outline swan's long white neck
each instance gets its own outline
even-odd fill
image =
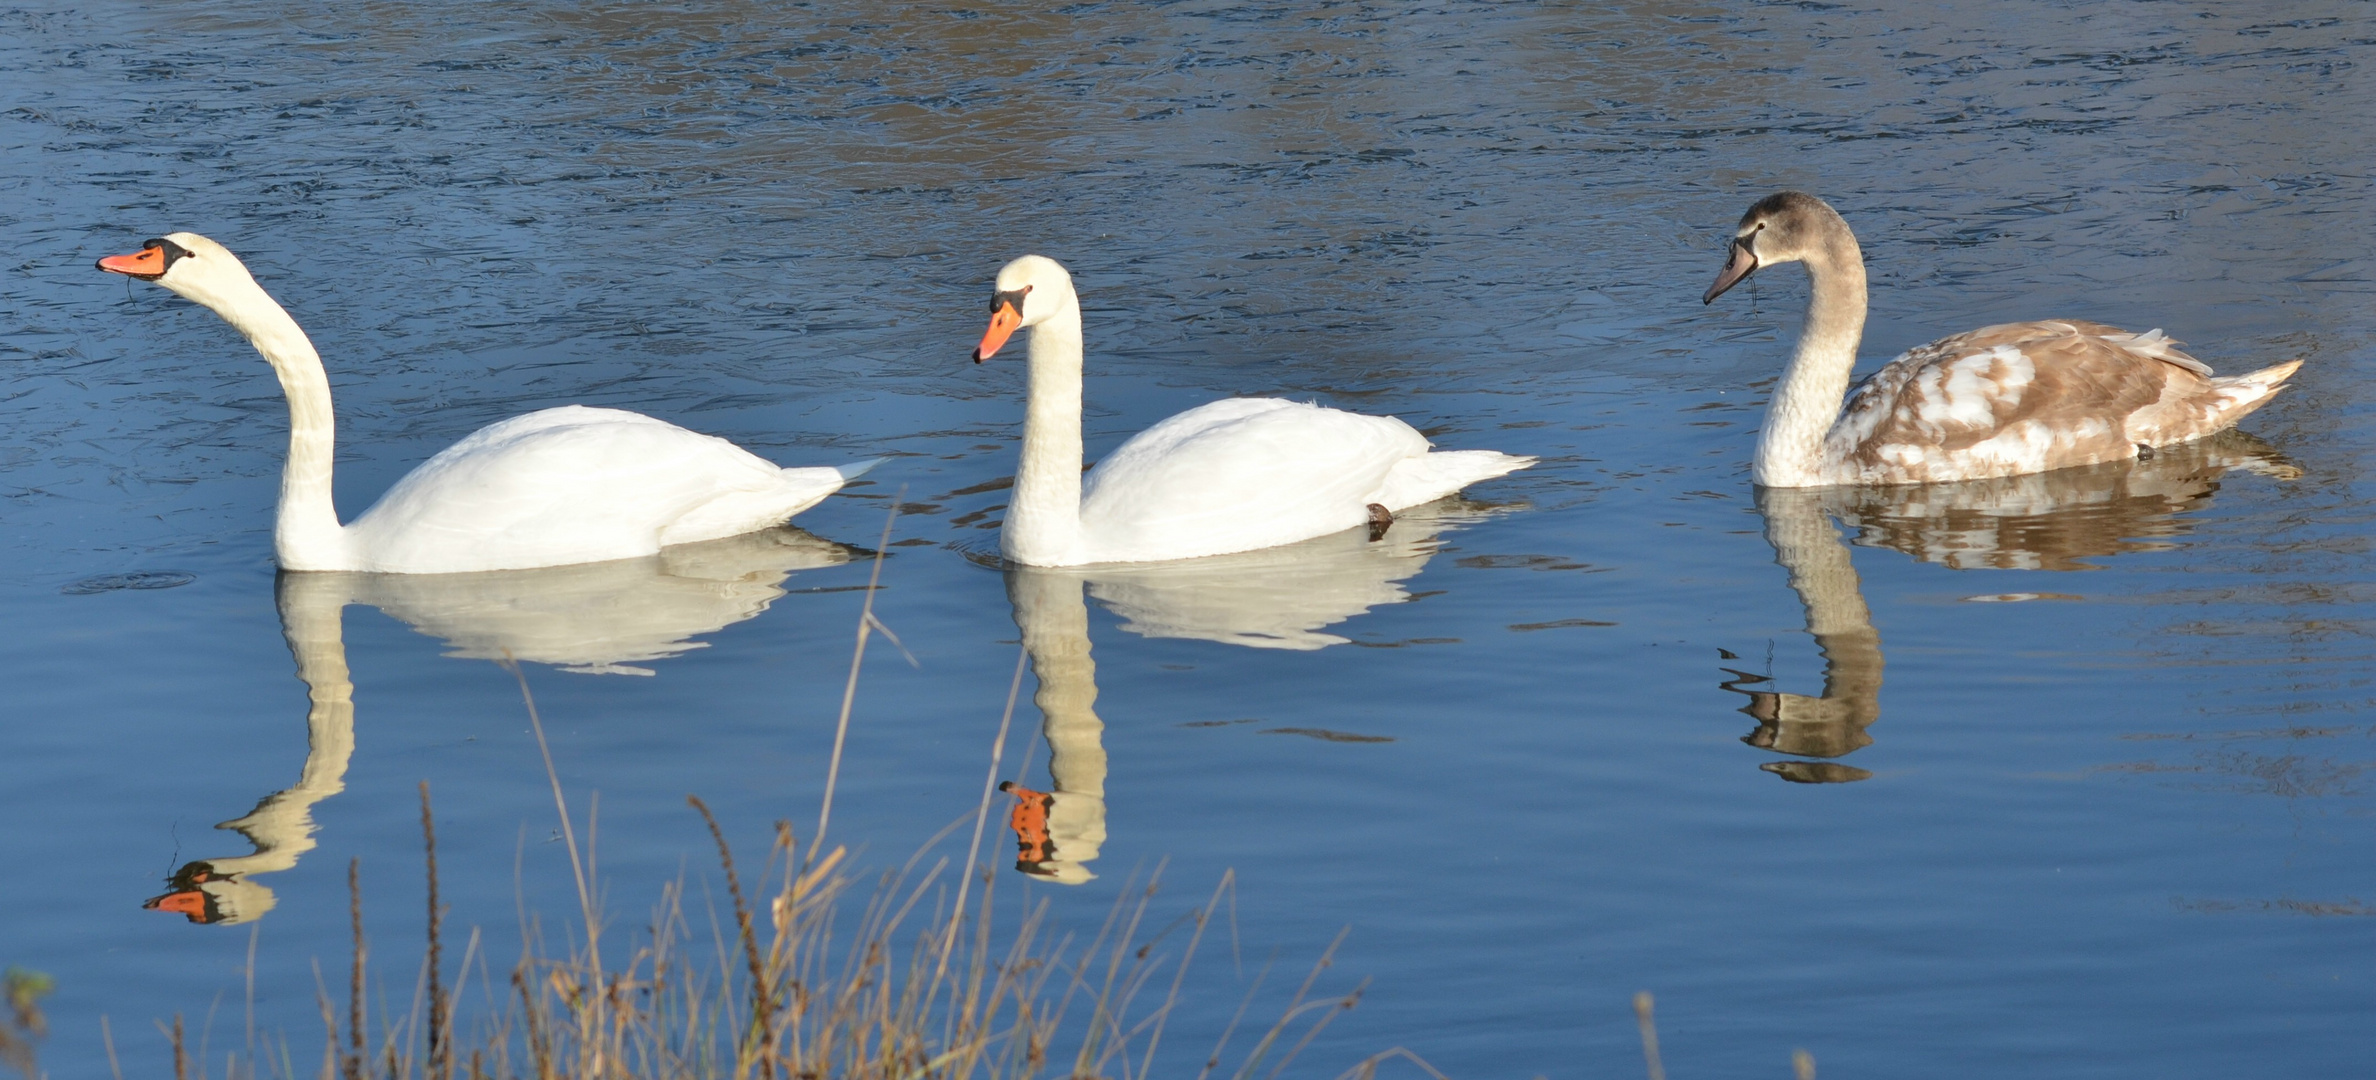
[[[271,365],[282,386],[290,411],[290,444],[284,468],[274,537],[277,561],[286,570],[348,570],[348,539],[338,520],[333,498],[334,412],[326,371],[306,334],[275,300],[251,280],[220,295],[190,295],[236,327]]]
[[[1081,563],[1080,497],[1083,456],[1082,415],[1083,335],[1077,298],[1067,297],[1057,312],[1028,330],[1028,403],[1020,460],[1001,539],[1002,553],[1011,561],[1040,567]]]
[[[1753,472],[1756,484],[1781,487],[1810,486],[1829,482],[1824,465],[1824,440],[1837,420],[1854,364],[1867,312],[1866,275],[1859,247],[1844,223],[1835,223],[1822,246],[1802,259],[1813,283],[1807,317],[1793,357],[1772,400],[1756,453]]]

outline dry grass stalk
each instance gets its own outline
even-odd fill
[[[1049,937],[1045,905],[1029,907],[1013,927],[994,927],[998,878],[987,874],[967,907],[936,910],[932,898],[945,895],[947,863],[884,875],[852,920],[845,849],[836,848],[802,871],[790,829],[779,825],[769,861],[785,868],[760,920],[743,895],[713,971],[687,960],[696,935],[678,887],[666,890],[647,932],[619,968],[602,968],[582,943],[559,959],[528,952],[512,973],[512,1004],[466,1032],[452,1020],[452,1000],[438,981],[430,1024],[392,1023],[371,1051],[353,1049],[356,1028],[330,1023],[321,1077],[353,1072],[399,1080],[444,1078],[463,1060],[471,1078],[562,1080],[742,1080],[773,1076],[815,1080],[1019,1080],[1042,1077],[1138,1079],[1157,1074],[1156,1044],[1182,993],[1182,975],[1230,887],[1225,880],[1208,901],[1161,928],[1144,934],[1157,892],[1153,881],[1132,884],[1098,933],[1079,948]],[[1231,1077],[1279,1076],[1327,1023],[1357,1002],[1360,992],[1312,998],[1325,957]],[[733,895],[742,891],[741,875],[714,815],[705,814]],[[1380,1062],[1410,1055],[1391,1050],[1356,1066],[1346,1076],[1370,1078]],[[1169,989],[1151,1009],[1137,1003],[1160,975]],[[189,1080],[192,1066],[176,1028],[177,1078]],[[1167,941],[1185,932],[1177,957],[1164,951]],[[244,1075],[263,1075],[251,1060]]]
[[[1029,656],[1028,649],[1018,645],[1016,664],[992,750],[969,844],[965,867],[960,876],[960,887],[954,907],[960,911],[965,907],[968,890],[972,882],[992,796],[997,787],[997,780],[1025,666]],[[944,942],[936,976],[945,976],[950,953],[955,943],[953,935]]]
[[[1227,875],[1206,903],[1147,933],[1156,882],[1126,883],[1103,927],[1083,945],[1049,934],[1047,904],[1026,905],[1010,927],[996,922],[997,875],[984,870],[976,894],[971,851],[948,906],[947,860],[884,875],[853,917],[847,913],[854,884],[840,846],[819,855],[868,632],[888,632],[872,614],[881,566],[878,553],[843,702],[817,835],[802,854],[787,823],[778,822],[765,879],[782,869],[764,924],[756,917],[722,827],[700,799],[690,798],[715,842],[734,908],[731,947],[710,913],[715,962],[699,963],[681,884],[667,886],[648,926],[621,962],[606,961],[592,850],[593,814],[581,849],[528,679],[516,663],[505,663],[518,682],[551,789],[579,898],[583,929],[561,956],[548,954],[533,924],[523,925],[523,953],[510,975],[510,994],[465,1033],[443,982],[434,823],[425,782],[420,789],[429,882],[426,1024],[414,1026],[419,1012],[382,1024],[376,1056],[369,1048],[359,861],[348,868],[353,948],[345,1032],[323,994],[327,1042],[319,1080],[449,1080],[465,1043],[470,1080],[778,1080],[1142,1080],[1157,1074],[1156,1047],[1182,996],[1185,971],[1233,883]],[[1276,1079],[1331,1021],[1358,1003],[1361,991],[1313,999],[1314,982],[1333,960],[1334,944],[1230,1077]],[[255,1061],[235,1059],[224,1080],[299,1076],[286,1062]],[[1417,1058],[1398,1048],[1365,1060],[1343,1076],[1368,1080],[1383,1061]],[[1162,1002],[1142,1009],[1139,996],[1171,967]],[[190,1080],[178,1017],[174,1031],[177,1080]],[[995,777],[1021,667],[991,757]],[[1177,957],[1161,950],[1184,926],[1189,931]],[[1211,1073],[1226,1050],[1227,1034],[1206,1059]],[[975,853],[987,804],[976,809]],[[459,973],[467,979],[476,936]]]
[[[351,858],[348,876],[352,941],[348,1022],[348,1050],[341,1054],[341,1074],[344,1080],[361,1080],[366,1051],[364,1017],[366,948],[363,926],[361,893],[359,881],[359,858]],[[334,1053],[338,1051],[336,1029],[333,1025],[331,1041]]]
[[[1649,991],[1641,991],[1634,995],[1633,1004],[1639,1026],[1649,1080],[1666,1080],[1660,1056],[1654,1016],[1654,999]]]
[[[773,1031],[774,1007],[765,968],[759,954],[751,914],[736,871],[730,847],[712,812],[698,796],[688,795],[687,800],[701,815],[719,852],[720,860],[727,879],[737,925],[738,939],[746,958],[753,998],[752,1031],[758,1042],[763,1075],[771,1080],[774,1075],[773,1047],[775,1043]]]
[[[441,940],[442,911],[439,901],[435,832],[427,780],[419,783],[422,828],[424,833],[427,887],[427,951],[425,961],[429,1013],[427,1026],[429,1073],[434,1080],[451,1080],[452,1068],[448,1003],[441,984],[442,955]]]
[[[0,1021],[0,1059],[18,1071],[29,1080],[38,1080],[42,1075],[37,1058],[37,1045],[47,1034],[47,1022],[38,1002],[54,990],[54,983],[48,976],[12,966],[0,975],[0,996],[4,996],[7,1012],[5,1019]]]
[[[862,664],[871,633],[878,629],[890,633],[872,613],[879,588],[883,562],[905,487],[892,501],[882,535],[877,545],[856,631],[852,658],[840,706],[821,804],[817,830],[812,839],[808,858],[813,861],[826,836]]]

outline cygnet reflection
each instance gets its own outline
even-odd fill
[[[1017,870],[1058,883],[1080,884],[1096,877],[1088,868],[1106,840],[1105,783],[1107,770],[1084,591],[1123,619],[1122,628],[1142,636],[1204,640],[1252,648],[1314,650],[1349,640],[1322,630],[1379,606],[1409,599],[1401,583],[1419,573],[1440,545],[1439,534],[1492,512],[1481,504],[1451,499],[1407,510],[1380,534],[1361,528],[1284,547],[1183,561],[1074,568],[1013,568],[1007,571],[1007,591],[1038,685],[1034,695],[1050,752],[1051,790],[1042,792],[1011,783],[1001,787],[1017,797],[1008,821],[1018,844]]]
[[[1852,530],[1857,545],[1888,547],[1954,569],[2092,570],[2088,558],[2167,548],[2192,527],[2183,515],[2207,507],[2226,470],[2237,469],[2279,479],[2297,478],[2301,471],[2256,437],[2232,430],[2197,442],[2160,450],[2148,458],[1984,481],[1895,487],[1759,489],[1756,497],[1768,541],[1805,609],[1807,630],[1824,656],[1824,686],[1819,697],[1749,687],[1772,679],[1731,669],[1722,687],[1751,699],[1741,710],[1759,723],[1742,741],[1799,759],[1766,762],[1759,767],[1795,783],[1836,783],[1867,779],[1869,771],[1832,760],[1871,744],[1867,728],[1877,720],[1884,665],[1880,642],[1847,547],[1831,523],[1835,516]]]
[[[190,861],[169,877],[169,892],[146,901],[145,908],[180,913],[195,923],[242,923],[261,917],[277,903],[273,891],[253,877],[292,868],[316,843],[312,807],[339,792],[354,746],[352,686],[342,635],[342,610],[350,603],[369,604],[452,646],[449,656],[539,662],[578,672],[652,674],[634,663],[666,658],[704,645],[692,638],[756,616],[784,593],[783,583],[794,571],[847,563],[858,551],[788,527],[673,549],[642,559],[534,570],[440,575],[281,573],[275,588],[281,625],[308,693],[308,752],[297,783],[265,797],[251,813],[216,827],[237,832],[254,848],[251,854]]]

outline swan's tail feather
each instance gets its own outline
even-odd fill
[[[879,458],[838,466],[789,467],[780,469],[786,485],[784,495],[786,509],[782,510],[777,518],[778,522],[813,506],[840,489],[849,481],[867,472],[887,459]]]
[[[1394,511],[1424,504],[1454,493],[1469,485],[1516,471],[1537,463],[1538,458],[1486,450],[1462,450],[1458,451],[1436,451],[1403,460],[1388,474],[1375,501]]]
[[[889,459],[887,458],[876,458],[853,463],[832,467],[845,482],[863,475]]]
[[[720,539],[776,526],[820,502],[843,486],[846,477],[835,467],[779,468],[780,484],[772,488],[729,492],[693,508],[661,530],[658,540],[662,547]]]
[[[2301,359],[2297,359],[2236,376],[2216,377],[2210,380],[2215,386],[2251,386],[2273,389],[2291,377],[2305,362]]]
[[[838,466],[785,467],[781,469],[782,476],[794,489],[814,492],[814,499],[802,505],[803,509],[837,490],[849,481],[867,473],[888,458],[877,458]]]
[[[2234,424],[2268,402],[2300,367],[2304,360],[2297,359],[2240,375],[2213,378],[2208,380],[2213,390],[2213,415],[2211,430],[2217,430]]]

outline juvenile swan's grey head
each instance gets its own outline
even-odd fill
[[[1844,220],[1824,201],[1801,191],[1782,191],[1760,200],[1743,215],[1730,248],[1730,257],[1716,281],[1703,296],[1703,304],[1712,301],[1762,267],[1778,263],[1830,258],[1842,240],[1854,244]]]

